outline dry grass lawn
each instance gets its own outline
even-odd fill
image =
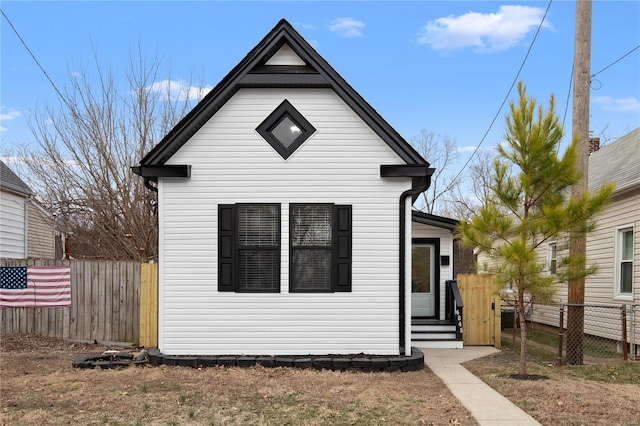
[[[195,369],[180,367],[130,367],[112,370],[74,369],[71,365],[73,359],[82,355],[99,353],[108,348],[28,335],[8,335],[0,339],[0,422],[4,425],[101,425],[371,425],[404,424],[416,425],[477,424],[467,411],[430,370],[402,373],[380,373],[334,372],[281,368],[269,369],[260,367]]]
[[[518,372],[518,354],[511,350],[511,342],[503,339],[503,351],[497,354],[465,363],[465,367],[544,425],[623,425],[627,426],[640,425],[640,362],[590,363],[580,366],[554,367],[555,354],[538,346],[529,345],[528,350],[528,373],[548,377],[544,380],[519,380],[508,377]]]

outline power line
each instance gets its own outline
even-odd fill
[[[590,78],[592,78],[606,70],[612,66],[619,62],[623,59],[628,56],[636,50],[640,48],[640,45],[638,45],[632,49],[628,52],[607,66],[599,71],[591,75]]]
[[[5,19],[24,47],[30,55],[36,64],[40,69],[43,73],[55,91],[61,99],[74,114],[76,114],[70,103],[66,99],[61,92],[57,87],[49,75],[28,46],[15,27],[11,21],[5,13],[4,10],[0,9],[0,12]]]
[[[563,129],[564,129],[566,117],[567,115],[569,102],[570,100],[570,96],[572,92],[572,86],[574,70],[574,65],[572,65],[571,73],[569,83],[569,89],[568,89],[566,101],[565,106],[565,111],[563,117],[562,125]]]
[[[529,47],[523,60],[507,93],[492,120],[488,128],[481,139],[481,140],[466,162],[451,182],[444,191],[445,192],[451,189],[451,188],[458,179],[464,170],[469,164],[473,157],[475,156],[491,130],[501,111],[508,99],[511,92],[516,84],[518,79],[531,52],[535,42],[541,30],[543,24],[550,9],[553,0],[549,0],[549,2],[541,21],[538,27]]]

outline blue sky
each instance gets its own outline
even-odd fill
[[[172,70],[157,81],[171,78],[177,87],[193,76],[207,87],[215,86],[281,18],[286,18],[347,81],[408,141],[425,129],[455,138],[462,152],[467,153],[480,143],[519,69],[549,3],[545,1],[466,1],[244,2],[149,2],[58,2],[4,1],[0,6],[56,85],[62,89],[73,74],[92,67],[94,49],[102,63],[107,63],[123,78],[130,50],[140,44],[150,58],[158,52],[163,61],[162,70]],[[20,144],[34,141],[26,122],[36,107],[57,102],[56,93],[3,17],[1,27],[0,155],[8,155]],[[519,79],[527,85],[527,94],[546,104],[550,94],[555,94],[558,114],[563,118],[570,87],[574,40],[575,2],[554,0]],[[593,78],[591,94],[591,130],[613,140],[640,126],[640,48]],[[594,1],[592,28],[592,74],[603,69],[640,44],[640,1]],[[506,104],[482,146],[487,149],[502,139]],[[566,117],[566,131],[570,134],[571,104]],[[515,99],[515,89],[508,98]]]

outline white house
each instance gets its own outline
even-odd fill
[[[449,271],[432,278],[431,298],[412,298],[412,238],[445,238],[431,254],[432,265],[451,264],[451,233],[425,223],[412,226],[412,203],[415,196],[428,188],[433,168],[283,19],[227,76],[151,150],[133,170],[148,182],[155,182],[158,195],[159,235],[159,296],[158,349],[164,354],[177,355],[268,354],[291,355],[345,354],[410,355],[412,343],[411,320],[413,308],[419,316],[445,322],[443,279],[452,277]]]
[[[0,258],[40,258],[53,259],[56,253],[55,246],[55,224],[53,216],[35,199],[33,190],[9,168],[4,162],[0,161]]]

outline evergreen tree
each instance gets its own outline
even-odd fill
[[[458,232],[463,244],[486,254],[489,260],[484,267],[485,271],[495,274],[501,288],[510,287],[516,292],[521,340],[519,374],[526,377],[526,340],[525,301],[529,298],[535,301],[547,301],[552,298],[558,281],[565,281],[569,278],[567,265],[580,260],[567,257],[558,260],[558,275],[549,274],[547,264],[536,256],[536,250],[547,242],[561,240],[568,237],[568,230],[575,228],[586,233],[594,228],[593,216],[601,210],[613,189],[612,185],[605,185],[593,194],[587,194],[579,200],[570,200],[570,188],[580,176],[576,168],[577,141],[572,141],[560,157],[559,152],[563,129],[554,110],[554,96],[550,97],[549,106],[546,112],[542,105],[537,107],[535,99],[526,97],[526,87],[520,82],[518,86],[519,100],[510,102],[510,112],[506,118],[505,142],[497,147],[498,156],[495,160],[487,199],[477,213],[468,221],[461,221]],[[584,276],[596,271],[593,266],[583,271]]]

